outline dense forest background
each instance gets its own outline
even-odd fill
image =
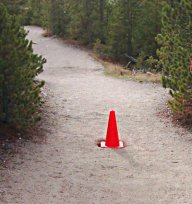
[[[46,27],[51,32],[57,35],[78,40],[87,45],[92,46],[96,43],[100,43],[100,54],[105,55],[107,57],[111,57],[116,60],[122,61],[126,59],[125,54],[136,57],[140,56],[144,57],[144,55],[156,56],[156,50],[158,46],[155,38],[161,29],[161,15],[162,1],[158,0],[148,1],[144,0],[140,1],[130,0],[120,0],[116,1],[108,0],[96,0],[92,1],[88,0],[82,0],[78,1],[72,0],[57,0],[53,1],[47,0],[33,0],[35,1],[30,1],[25,5],[26,17],[23,22],[26,24],[34,24]]]
[[[163,86],[170,89],[170,93],[174,100],[169,101],[172,108],[185,118],[190,123],[192,123],[192,75],[190,71],[190,62],[192,65],[192,38],[191,34],[192,26],[192,1],[190,0],[133,0],[36,0],[15,0],[14,2],[5,0],[1,0],[7,7],[10,14],[16,15],[22,25],[38,25],[47,29],[51,33],[69,39],[77,40],[85,45],[95,49],[98,55],[103,58],[112,60],[124,64],[129,60],[137,60],[137,66],[142,67],[149,67],[156,72],[162,72],[162,78]]]

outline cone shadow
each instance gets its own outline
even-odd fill
[[[122,158],[129,162],[130,165],[136,167],[140,166],[140,164],[136,161],[135,160],[132,155],[129,151],[126,151],[128,150],[124,148],[122,149],[114,149],[112,150]]]

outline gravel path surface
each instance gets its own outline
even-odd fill
[[[171,122],[158,116],[158,112],[165,110],[165,102],[168,97],[167,92],[159,85],[135,82],[104,76],[102,65],[90,57],[86,52],[64,44],[61,40],[54,38],[42,38],[43,29],[36,27],[27,27],[30,31],[29,36],[35,43],[34,48],[36,52],[43,55],[48,60],[44,72],[39,76],[46,81],[45,90],[47,95],[46,114],[47,119],[43,124],[46,130],[46,142],[26,142],[20,148],[19,152],[13,159],[9,167],[1,170],[0,203],[19,204],[126,204],[192,204],[192,134],[181,129],[173,126]],[[120,138],[128,144],[125,149],[114,150],[110,149],[101,149],[97,147],[96,140],[105,138],[108,116],[110,109],[116,110]]]

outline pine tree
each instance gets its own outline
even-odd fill
[[[31,9],[31,8],[29,4],[31,3],[30,0],[1,0],[0,2],[2,3],[6,6],[9,13],[10,14],[15,16],[16,18],[17,16],[18,21],[23,25],[29,24],[31,19],[29,17],[31,13],[32,16]]]
[[[82,42],[87,45],[91,45],[97,40],[95,39],[99,39],[103,42],[105,41],[106,29],[106,0],[97,0],[93,1],[87,0],[81,0],[77,2],[78,1],[72,0],[68,0],[70,20],[69,25],[69,33],[72,38],[80,40]]]
[[[161,31],[161,18],[162,0],[153,0],[149,1],[147,0],[142,0],[144,1],[139,1],[135,7],[135,12],[134,19],[133,24],[134,22],[133,31],[133,48],[134,54],[138,54],[143,53],[146,55],[154,56],[156,55],[156,51],[158,47],[155,38],[160,31]]]
[[[108,28],[109,28],[107,37],[108,41],[107,42],[109,53],[111,53],[112,57],[116,58],[116,60],[120,59],[120,58],[124,57],[125,53],[129,55],[133,55],[133,27],[134,11],[135,1],[131,0],[120,0],[116,1],[113,1],[109,2],[110,12],[109,20],[109,24]]]
[[[161,0],[154,0],[150,1],[144,0],[140,1],[130,0],[119,0],[115,1],[109,1],[108,5],[110,9],[108,29],[107,42],[108,49],[110,54],[117,59],[121,59],[125,53],[137,57],[139,54],[144,53],[144,55],[155,55],[157,47],[157,44],[155,40],[156,35],[158,34],[161,28],[160,14],[161,8]]]
[[[40,90],[43,85],[43,82],[34,82],[35,78],[43,69],[43,63],[45,63],[45,59],[40,56],[33,54],[32,43],[27,40],[26,37],[27,33],[20,26],[17,22],[16,18],[9,15],[5,7],[0,3],[0,100],[0,121],[10,125],[17,129],[22,129],[32,124],[36,120],[38,116],[36,114],[41,101],[40,95]]]
[[[164,3],[162,17],[162,25],[163,23],[162,33],[157,36],[157,39],[162,48],[158,52],[160,60],[164,67],[163,74],[163,86],[166,88],[170,88],[170,94],[174,99],[169,102],[171,106],[176,112],[180,112],[184,117],[190,121],[192,121],[192,76],[189,69],[189,59],[192,53],[192,40],[191,36],[192,24],[192,4],[191,0],[179,0],[171,1],[171,0]]]
[[[68,34],[69,15],[69,12],[67,8],[68,5],[66,0],[51,0],[51,5],[50,20],[51,18],[50,24],[50,28],[51,32],[57,35],[64,36],[66,37]]]
[[[9,13],[12,15],[14,15],[19,16],[17,15],[21,14],[22,9],[23,11],[24,6],[26,3],[26,1],[24,0],[13,0],[15,1],[11,0],[1,0],[1,4],[2,2],[5,6],[6,5],[7,8]]]
[[[50,9],[50,0],[29,0],[27,5],[26,6],[27,14],[23,17],[25,17],[25,22],[29,24],[36,25],[48,28],[49,26],[50,21],[49,17]]]

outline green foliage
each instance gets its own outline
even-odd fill
[[[68,6],[67,11],[69,13],[70,19],[68,27],[70,37],[80,40],[82,42],[87,45],[91,45],[97,40],[95,39],[100,39],[103,44],[105,40],[106,20],[106,0],[97,0],[93,1],[87,0],[82,0],[78,1],[74,0],[68,0],[67,2]]]
[[[192,24],[192,0],[150,0],[142,0],[138,1],[134,0],[77,0],[15,0],[13,4],[9,1],[2,0],[8,7],[10,12],[22,17],[26,23],[40,25],[46,27],[54,34],[78,40],[87,45],[92,46],[94,50],[98,55],[112,59],[127,64],[126,55],[137,57],[138,59],[137,67],[154,72],[163,71],[163,86],[171,89],[170,93],[174,99],[170,103],[173,109],[181,112],[189,117],[192,115],[191,105],[192,97],[192,77],[189,71],[189,58],[192,52],[192,40],[191,36]],[[155,39],[157,35],[158,45]]]
[[[1,0],[1,4],[2,3],[7,6],[8,11],[13,15],[17,15],[21,14],[22,11],[24,7],[26,1],[24,0],[13,0],[15,1],[11,0]]]
[[[97,39],[93,46],[93,52],[98,56],[103,59],[109,59],[109,56],[107,54],[108,52],[107,47],[103,44],[102,43],[100,39]]]
[[[155,73],[160,72],[162,71],[162,65],[159,60],[151,56],[146,60],[147,67],[149,68],[149,71],[153,72],[157,72]]]
[[[27,12],[26,6],[27,2],[26,0],[1,0],[1,4],[2,3],[7,7],[8,11],[11,15],[17,16],[17,20],[18,18],[20,22],[23,22],[25,18],[25,15]]]
[[[146,55],[151,56],[155,56],[156,54],[157,44],[155,40],[156,35],[161,32],[161,15],[162,3],[161,5],[162,0],[144,0],[142,1],[138,1],[136,5],[134,7],[133,30],[133,48],[134,54],[140,53],[142,52]]]
[[[154,37],[160,32],[161,26],[160,16],[161,6],[161,2],[164,0],[153,0],[149,1],[145,0],[138,1],[134,0],[90,0],[78,0],[80,1],[72,0],[29,0],[29,12],[28,19],[31,18],[31,24],[44,25],[54,34],[81,41],[85,45],[93,46],[97,39],[101,39],[101,43],[105,46],[106,55],[118,61],[126,60],[125,53],[129,55],[137,57],[142,51],[147,55],[155,56],[157,45]]]
[[[68,25],[69,21],[68,6],[67,1],[63,0],[51,0],[50,13],[50,28],[51,32],[55,34],[61,36],[65,36],[66,38],[68,31]]]
[[[27,40],[26,37],[27,33],[20,26],[15,18],[9,15],[5,7],[0,3],[0,100],[0,121],[10,125],[17,129],[22,129],[33,124],[38,118],[37,114],[38,108],[41,102],[40,94],[40,90],[43,85],[43,82],[38,82],[34,80],[37,75],[43,71],[43,63],[45,63],[45,59],[40,56],[33,54],[32,43]]]
[[[94,53],[95,53],[100,56],[102,56],[103,52],[103,46],[100,39],[97,39],[95,43],[94,44],[93,49]]]
[[[112,2],[109,4],[110,12],[108,31],[108,38],[107,45],[109,46],[109,50],[112,57],[116,58],[116,60],[117,60],[122,57],[126,53],[130,55],[134,54],[133,53],[133,28],[134,8],[134,1],[132,0],[120,0]]]
[[[174,111],[180,112],[188,119],[192,120],[192,76],[189,69],[189,59],[191,55],[192,51],[192,40],[191,36],[192,24],[192,4],[191,0],[177,0],[175,1],[169,1],[164,3],[162,14],[162,25],[163,23],[162,33],[157,36],[157,40],[161,46],[161,47],[158,51],[159,58],[164,67],[163,72],[163,86],[166,88],[170,88],[170,94],[175,99],[169,102]]]
[[[27,13],[25,15],[25,20],[24,24],[27,25],[36,25],[48,28],[50,23],[49,17],[50,9],[50,1],[48,0],[28,0],[28,2],[26,6]]]
[[[108,28],[107,43],[111,56],[116,58],[117,60],[122,58],[125,53],[132,56],[137,56],[142,54],[147,55],[155,56],[156,51],[157,47],[157,43],[155,41],[155,37],[159,32],[161,28],[160,15],[161,7],[160,0],[145,1],[145,0],[141,1],[129,0],[119,0],[115,1],[110,1],[109,5],[110,9],[110,14],[108,24]]]

